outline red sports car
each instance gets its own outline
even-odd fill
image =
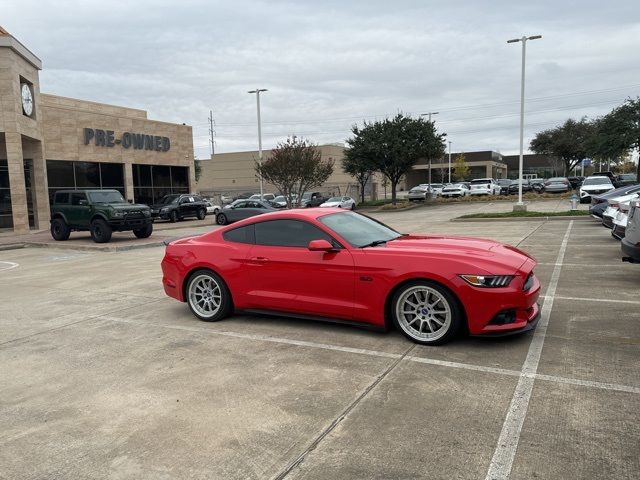
[[[488,240],[475,238],[414,235],[404,235],[369,217],[340,209],[323,208],[280,211],[250,218],[205,234],[168,243],[162,264],[164,289],[167,295],[188,304],[195,316],[204,321],[217,321],[234,312],[263,313],[357,324],[386,329],[393,323],[408,338],[418,343],[432,345],[446,343],[462,330],[474,335],[503,335],[535,329],[539,316],[538,298],[541,285],[533,272],[537,262],[527,254],[513,247]]]

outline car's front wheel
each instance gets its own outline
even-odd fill
[[[463,322],[463,313],[458,303],[449,290],[434,282],[423,280],[407,283],[394,294],[391,304],[391,313],[395,326],[407,337],[417,343],[425,345],[438,345],[450,341],[458,332]]]
[[[61,218],[54,218],[51,223],[51,234],[54,240],[59,241],[65,241],[69,238],[71,230],[64,220]]]
[[[202,208],[198,210],[197,215],[197,219],[200,220],[204,220],[206,216],[206,210]]]
[[[91,236],[94,242],[99,243],[106,243],[110,241],[112,234],[112,230],[109,224],[105,220],[101,219],[97,219],[91,222],[90,229]]]
[[[217,214],[216,221],[218,225],[223,225],[227,224],[227,218],[225,214],[223,213]]]
[[[152,234],[153,230],[153,224],[149,224],[144,227],[137,229],[133,230],[134,235],[138,238],[142,239],[147,238]]]
[[[220,320],[229,314],[232,309],[232,302],[230,293],[225,283],[220,276],[209,270],[199,270],[193,273],[188,282],[186,292],[186,299],[190,309],[195,316],[204,321],[216,321]]]

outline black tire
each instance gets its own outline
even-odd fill
[[[214,213],[215,216],[217,216],[220,211],[220,209],[219,208],[215,208],[213,213]]]
[[[151,223],[142,228],[133,230],[134,235],[138,238],[142,239],[150,237],[153,231],[153,224]]]
[[[350,210],[354,211],[356,208],[355,204],[356,203],[352,204]]]
[[[192,273],[188,279],[185,291],[185,299],[192,313],[200,320],[210,322],[218,321],[229,315],[233,309],[233,304],[230,292],[223,279],[215,273],[209,270],[201,269]],[[202,282],[208,283],[213,286],[211,293],[213,299],[216,291],[220,294],[218,308],[209,315],[204,314],[205,307],[201,304],[198,304],[198,299],[202,298],[202,294],[198,297],[198,293],[203,291],[197,289],[195,284],[202,284]]]
[[[206,210],[202,208],[197,211],[197,219],[200,220],[204,220],[206,216]]]
[[[71,230],[64,220],[61,218],[54,218],[51,223],[51,234],[54,240],[59,241],[66,241],[70,236]]]
[[[219,213],[216,217],[216,223],[219,225],[226,225],[228,222],[226,215],[223,213]]]
[[[178,220],[178,215],[176,211],[174,209],[170,214],[169,219],[171,223],[176,223]]]
[[[423,345],[440,345],[451,341],[459,332],[464,322],[465,317],[458,301],[450,291],[438,283],[425,280],[417,280],[405,284],[394,293],[391,302],[391,315],[394,325],[401,333],[414,342]],[[406,313],[403,320],[398,317],[399,303],[409,298],[426,303],[417,308],[415,316],[420,322],[420,334],[411,324],[415,324],[416,319],[408,319]],[[426,300],[419,300],[419,296],[413,297],[410,292],[427,288],[429,292],[427,298],[438,300],[431,304]],[[447,315],[436,317],[441,313],[433,313],[438,305],[448,311],[449,317]],[[426,328],[432,329],[433,324],[437,326],[437,322],[442,322],[442,326],[431,333],[427,332]],[[422,333],[422,323],[428,324]],[[403,307],[402,311],[406,311]]]
[[[107,243],[110,241],[112,234],[112,229],[106,221],[102,219],[96,219],[91,222],[90,230],[93,241],[97,243]]]

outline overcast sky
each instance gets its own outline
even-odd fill
[[[517,153],[521,55],[521,44],[506,44],[507,39],[540,33],[544,38],[527,43],[526,145],[536,131],[559,124],[569,117],[600,116],[629,97],[640,95],[640,4],[638,0],[618,1],[446,1],[307,1],[245,0],[223,1],[88,1],[2,0],[1,25],[42,59],[41,86],[42,92],[144,109],[155,119],[193,125],[195,153],[200,159],[210,157],[207,115],[214,110],[216,153],[257,149],[256,99],[246,91],[258,87],[270,90],[262,95],[263,145],[267,149],[293,133],[319,143],[345,142],[353,123],[384,118],[400,111],[414,115],[437,110],[436,126],[448,135],[454,152],[493,149],[507,154]]]

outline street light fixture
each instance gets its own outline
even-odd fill
[[[522,42],[522,61],[521,84],[520,119],[520,141],[519,164],[519,183],[517,208],[513,210],[526,210],[522,201],[523,164],[523,148],[524,126],[524,109],[525,75],[526,42],[529,40],[533,40],[542,38],[541,34],[532,36],[524,36],[520,38],[508,40],[507,43],[513,43]]]
[[[257,110],[258,137],[259,151],[258,149],[259,157],[259,165],[262,166],[262,149],[261,126],[260,99],[260,93],[268,91],[267,89],[256,89],[247,92],[250,94],[256,94]],[[260,177],[260,199],[263,200],[263,179],[261,174]]]

